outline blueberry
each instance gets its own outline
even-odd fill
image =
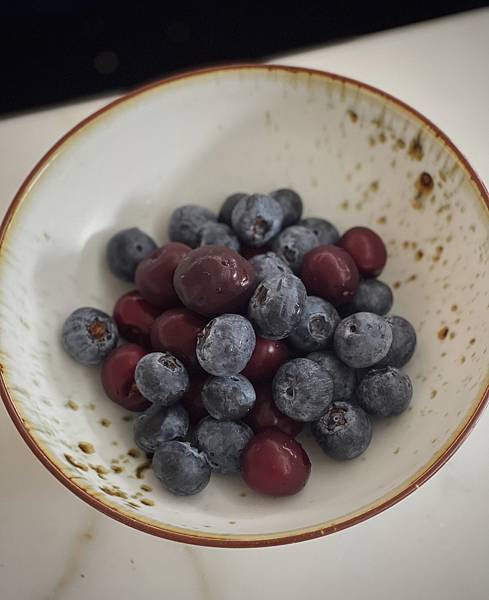
[[[296,273],[300,271],[304,257],[308,252],[319,245],[317,236],[309,229],[299,225],[295,225],[284,229],[273,241],[272,245],[273,249],[281,259],[289,265],[292,270]]]
[[[76,361],[84,365],[99,365],[109,353],[118,344],[118,332],[116,324],[111,317],[104,312],[90,307],[83,307],[76,310],[65,320],[62,331],[62,342],[65,350]]]
[[[294,191],[290,189],[280,189],[270,193],[271,196],[278,201],[283,211],[284,218],[283,219],[283,227],[287,227],[295,224],[300,220],[303,209],[303,203],[301,197]]]
[[[266,279],[270,279],[276,275],[292,273],[290,267],[274,252],[269,252],[252,257],[249,261],[252,265],[255,271],[257,281],[260,282]]]
[[[361,368],[372,366],[386,356],[392,342],[392,330],[390,325],[384,317],[368,312],[359,312],[342,320],[336,329],[334,337],[334,348],[338,357],[350,367]]]
[[[336,227],[325,219],[320,218],[310,217],[300,221],[299,225],[303,226],[311,230],[318,237],[318,245],[334,245],[339,241],[340,237],[339,233]]]
[[[239,201],[248,195],[244,193],[234,193],[226,198],[224,202],[221,207],[218,218],[220,222],[227,224],[228,226],[232,226],[232,213],[235,207]]]
[[[198,337],[196,351],[198,361],[204,370],[213,375],[222,376],[235,375],[244,369],[252,354],[256,343],[256,337],[251,323],[241,315],[233,314],[225,314],[211,320],[205,327]]]
[[[224,377],[211,377],[204,385],[202,391],[203,403],[209,414],[214,418],[218,420],[237,420],[246,416],[254,405],[256,398],[255,390],[249,380],[240,375],[233,375]]]
[[[237,252],[240,250],[240,244],[237,237],[229,226],[223,223],[218,223],[209,221],[200,228],[200,246],[209,245],[227,246]]]
[[[170,441],[158,447],[153,457],[152,466],[155,475],[171,493],[181,496],[193,495],[203,490],[210,480],[211,470],[203,453],[187,442],[179,441]]]
[[[178,404],[168,407],[163,407],[158,404],[154,404],[148,409],[137,417],[134,423],[134,438],[137,446],[144,452],[150,455],[154,454],[157,447],[169,441],[186,437],[189,427],[189,417],[187,412],[183,406]]]
[[[361,407],[340,401],[333,403],[322,417],[311,426],[311,430],[316,440],[325,453],[337,460],[347,460],[355,458],[362,454],[369,446],[372,436],[372,425],[368,416]]]
[[[393,295],[389,286],[378,279],[371,278],[360,281],[356,292],[351,302],[340,307],[341,316],[347,316],[359,312],[369,312],[381,315],[387,314],[391,308],[393,303]]]
[[[281,206],[275,199],[268,195],[260,194],[255,194],[245,197],[240,200],[235,207],[232,213],[232,226],[238,236],[243,243],[252,247],[259,247],[264,245],[276,235],[281,230],[283,219],[283,212]]]
[[[327,371],[331,376],[333,380],[333,401],[341,401],[350,400],[354,393],[356,385],[356,374],[354,369],[348,366],[341,361],[330,351],[325,351],[321,352],[314,352],[305,357],[317,363],[322,369]]]
[[[157,249],[157,245],[150,237],[139,229],[134,227],[129,229],[122,230],[109,239],[106,249],[106,255],[109,268],[112,273],[123,280],[130,282],[134,281],[136,269],[140,262],[155,250]]]
[[[171,241],[181,242],[195,249],[199,245],[200,237],[200,231],[203,225],[210,221],[214,223],[217,219],[216,215],[210,210],[204,207],[196,205],[185,205],[176,209],[171,216],[169,226],[169,237]]]
[[[136,367],[135,374],[135,381],[138,389],[144,398],[151,402],[164,406],[169,406],[179,400],[189,388],[189,376],[183,364],[174,356],[167,352],[153,352],[140,359]]]
[[[212,469],[220,473],[233,473],[240,471],[240,460],[243,450],[254,435],[252,429],[247,425],[239,421],[218,421],[210,417],[205,417],[198,425],[195,431],[195,436],[198,446],[205,454]]]
[[[311,351],[324,349],[328,347],[332,341],[335,330],[340,321],[340,318],[337,311],[333,305],[321,298],[313,296],[307,296],[304,307],[298,323],[292,331],[289,337],[291,344],[297,349],[303,351]]]
[[[277,340],[287,337],[298,323],[303,310],[306,298],[306,290],[301,280],[292,274],[284,274],[272,277],[261,282],[256,289],[249,303],[248,315],[250,319],[258,329],[261,336],[268,339]]]
[[[416,347],[417,339],[416,333],[414,328],[409,321],[402,317],[390,315],[385,318],[391,327],[393,339],[389,350],[387,354],[376,366],[392,366],[400,368],[406,364],[410,360],[414,353]]]
[[[314,421],[323,415],[332,401],[333,395],[333,380],[330,374],[315,362],[304,358],[297,358],[283,364],[277,372],[273,380],[273,399],[278,409],[284,414],[297,421],[304,422]]]
[[[411,400],[413,392],[412,384],[408,375],[402,373],[397,369],[393,367],[387,367],[378,369],[372,369],[365,375],[356,391],[356,397],[358,404],[364,408],[367,412],[385,417],[402,413],[408,406]]]

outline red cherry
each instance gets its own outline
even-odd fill
[[[304,258],[301,271],[301,277],[309,295],[319,296],[335,305],[341,305],[351,300],[356,292],[359,280],[359,272],[353,259],[344,249],[331,245],[321,245],[308,252]]]
[[[166,311],[159,316],[153,323],[150,331],[152,348],[156,351],[166,351],[171,353],[179,359],[187,368],[195,370],[201,370],[196,355],[196,349],[197,337],[207,322],[206,320],[187,309],[183,308],[174,308]]]
[[[256,247],[241,246],[240,254],[245,258],[249,260],[255,256],[263,254],[272,250],[271,246],[265,245],[266,246]]]
[[[351,255],[360,273],[366,277],[376,277],[382,272],[387,260],[387,253],[386,248],[382,240],[376,232],[366,227],[362,227],[358,226],[350,229],[344,233],[338,244]]]
[[[136,366],[139,361],[147,352],[142,347],[136,344],[123,344],[110,352],[103,365],[101,373],[102,383],[106,394],[111,400],[129,410],[136,412],[142,411],[150,407],[151,403],[141,396],[134,382],[134,374]]]
[[[228,313],[237,313],[244,309],[256,286],[255,273],[251,264],[236,252],[229,248],[221,246],[208,245],[195,249],[185,256],[175,270],[174,281],[175,290],[183,303],[187,308],[205,316],[212,317]]]
[[[295,437],[303,428],[303,423],[295,421],[279,411],[273,400],[272,390],[270,384],[263,384],[255,386],[256,400],[251,411],[244,420],[255,432],[271,427],[276,427],[291,437]]]
[[[202,394],[202,388],[209,377],[205,376],[203,377],[194,377],[191,381],[189,390],[182,398],[181,402],[188,412],[191,424],[194,425],[206,416],[208,416],[208,413],[203,403]]]
[[[136,343],[142,346],[148,346],[150,341],[150,328],[156,317],[160,314],[160,310],[149,303],[140,295],[138,291],[132,291],[121,296],[115,304],[113,316],[118,328],[119,332],[127,341]]]
[[[304,449],[297,441],[276,428],[270,428],[259,432],[250,440],[243,453],[241,460],[241,470],[244,481],[254,490],[261,493],[274,496],[285,496],[297,493],[304,487],[310,475],[311,465],[309,458]]]
[[[280,366],[289,359],[289,350],[287,344],[283,341],[275,341],[257,337],[255,348],[250,359],[245,368],[241,373],[244,376],[254,383],[271,380]]]
[[[176,242],[170,242],[157,249],[142,261],[138,266],[136,270],[135,279],[136,285],[140,293],[147,301],[163,310],[173,307],[180,303],[173,286],[173,277],[176,268],[184,256],[185,256],[191,251],[190,247],[184,244]]]

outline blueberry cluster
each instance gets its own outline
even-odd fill
[[[365,227],[353,227],[341,236],[335,226],[324,219],[312,217],[302,219],[303,201],[295,191],[283,188],[267,194],[236,193],[225,199],[218,215],[199,205],[183,205],[174,211],[169,222],[169,242],[160,247],[137,227],[120,231],[108,241],[106,252],[108,267],[113,274],[136,285],[137,289],[123,295],[115,305],[113,317],[89,306],[75,310],[64,323],[62,337],[65,350],[84,366],[102,364],[102,384],[109,398],[126,408],[140,413],[133,426],[136,445],[151,458],[154,474],[171,493],[190,496],[204,489],[213,473],[240,473],[254,490],[271,495],[287,495],[300,491],[310,475],[310,459],[295,438],[305,423],[310,423],[312,435],[327,455],[336,460],[350,460],[365,452],[372,438],[372,418],[396,416],[408,408],[413,392],[411,378],[400,370],[412,357],[416,344],[416,331],[405,318],[390,314],[394,297],[388,285],[378,279],[388,257],[383,242],[375,232]]]

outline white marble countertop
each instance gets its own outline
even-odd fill
[[[284,547],[252,550],[208,549],[177,544],[131,530],[90,508],[59,484],[34,457],[15,430],[2,405],[0,409],[0,596],[2,600],[59,600],[149,598],[236,600],[254,598],[322,600],[326,598],[392,600],[419,598],[487,600],[489,585],[489,507],[489,414],[487,410],[463,447],[434,478],[409,498],[383,514],[353,528],[322,539]],[[489,53],[489,10],[486,9],[359,39],[284,58],[278,62],[330,70],[376,85],[412,104],[442,128],[464,152],[484,180],[489,183],[488,141],[489,137],[489,79],[486,72]],[[106,102],[106,98],[0,121],[0,212],[4,211],[25,175],[46,149],[72,125]]]

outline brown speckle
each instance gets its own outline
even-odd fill
[[[243,491],[239,493],[240,497],[246,497],[247,495],[247,493]]]
[[[447,326],[443,326],[438,332],[437,337],[438,335],[438,339],[443,340],[445,340],[449,332],[449,330]]]
[[[401,286],[401,282],[399,281],[397,281],[393,283],[393,288],[395,289],[399,289]]]
[[[150,468],[150,463],[151,462],[147,461],[138,466],[135,471],[137,479],[143,479],[144,477],[144,472],[148,469]]]
[[[237,521],[231,520],[230,519],[229,524],[233,525],[237,523],[235,522]]]
[[[431,442],[433,444],[435,444],[437,442],[437,438],[433,438]]]
[[[404,241],[402,245],[404,249],[408,249],[410,245],[410,242],[406,240],[407,241]]]
[[[88,454],[93,454],[95,451],[94,445],[88,442],[79,442],[78,446],[83,453]]]
[[[116,474],[120,473],[124,471],[124,467],[117,465],[115,465],[115,464],[111,466],[111,468]]]
[[[90,465],[90,468],[96,472],[101,478],[105,478],[103,476],[110,472],[108,471],[110,470],[106,469],[103,465]]]
[[[370,183],[370,190],[374,192],[378,191],[379,187],[379,181],[377,180],[375,180]]]
[[[466,362],[466,358],[463,354],[460,358],[460,363],[463,364]]]
[[[416,136],[410,143],[408,150],[408,155],[414,160],[421,161],[424,155],[423,147],[421,143],[420,136]]]
[[[476,338],[471,338],[469,341],[469,345],[471,345],[475,344],[476,340]]]
[[[102,418],[100,421],[100,424],[104,427],[109,427],[111,425],[111,421],[110,420],[106,418]]]
[[[373,136],[369,136],[368,141],[370,147],[374,147],[376,145],[376,141],[374,137]]]
[[[358,121],[358,116],[356,112],[354,110],[350,109],[347,112],[352,122],[355,123]]]
[[[407,284],[408,283],[415,281],[417,279],[417,275],[416,274],[412,274],[405,280]]]
[[[113,440],[111,443],[112,446],[118,446],[118,442],[117,440]]]
[[[73,466],[79,469],[84,471],[88,471],[88,466],[82,463],[78,462],[75,458],[70,455],[65,453],[64,456],[67,461]]]
[[[142,497],[140,501],[141,503],[147,506],[153,506],[155,505],[155,501],[151,499]]]
[[[347,210],[349,206],[349,204],[348,200],[344,200],[340,205],[340,206],[343,210]]]
[[[150,485],[146,484],[143,484],[139,487],[144,491],[149,492],[153,491],[153,489]]]
[[[399,137],[396,141],[395,147],[398,149],[404,149],[406,146],[406,144],[404,140],[400,138]]]
[[[378,137],[378,138],[381,143],[385,143],[387,138],[384,132],[381,132]]]
[[[127,453],[130,456],[134,458],[138,458],[141,454],[141,453],[138,449],[134,448],[130,448]]]
[[[415,254],[415,260],[418,261],[422,260],[424,254],[423,250],[419,249],[418,249]]]
[[[431,392],[430,398],[433,399],[436,397],[437,393],[438,393],[436,389],[433,389]]]
[[[66,405],[69,408],[75,411],[76,411],[79,409],[79,405],[73,400],[69,400]]]
[[[447,352],[445,351],[441,353],[441,357],[443,358],[447,356]]]
[[[458,306],[457,304],[453,304],[451,307],[451,311],[454,312],[456,312],[458,310]]]
[[[451,339],[454,339],[455,335],[456,335],[454,331],[451,331],[449,335],[450,340]]]
[[[122,418],[123,421],[130,422],[134,419],[133,415],[124,415]]]
[[[115,487],[104,486],[100,486],[100,490],[107,494],[111,496],[119,497],[124,499],[128,499],[128,494],[121,490]]]
[[[96,404],[94,403],[89,403],[88,405],[88,409],[94,411],[96,408]]]
[[[399,454],[400,450],[400,447],[396,448],[393,452],[394,456],[395,455]]]

